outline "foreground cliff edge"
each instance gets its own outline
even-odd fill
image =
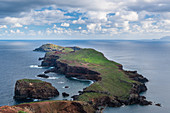
[[[84,101],[90,103],[95,107],[102,106],[118,107],[122,105],[140,104],[141,105],[150,105],[153,103],[151,102],[146,100],[145,96],[140,96],[140,93],[145,91],[148,89],[147,88],[144,83],[148,81],[146,78],[141,75],[140,75],[135,71],[125,71],[122,69],[122,65],[117,63],[113,61],[108,60],[102,53],[92,49],[73,47],[66,47],[66,48],[59,46],[51,44],[48,44],[44,45],[39,48],[35,49],[35,51],[45,51],[42,49],[44,49],[48,48],[48,52],[46,53],[44,58],[41,58],[42,62],[41,66],[44,66],[49,67],[53,66],[55,68],[45,71],[45,73],[53,72],[63,74],[67,76],[65,77],[74,77],[80,79],[84,79],[93,80],[94,82],[93,84],[79,92],[81,94],[73,96],[73,100]],[[55,47],[55,52],[53,48],[53,47]],[[69,50],[65,50],[69,48]]]
[[[0,113],[94,113],[95,111],[93,107],[89,104],[85,102],[77,101],[43,101],[45,102],[40,102],[26,103],[13,106],[4,106],[0,107]]]

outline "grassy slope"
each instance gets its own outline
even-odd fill
[[[118,98],[126,99],[129,95],[130,89],[132,88],[132,84],[130,83],[136,82],[131,80],[120,70],[119,70],[117,65],[119,65],[118,63],[111,61],[106,58],[105,58],[103,54],[93,49],[82,49],[82,50],[67,54],[61,54],[60,57],[59,61],[63,61],[67,60],[68,61],[76,61],[76,63],[69,63],[69,65],[76,66],[82,66],[86,64],[86,67],[90,69],[98,72],[101,74],[102,80],[97,82],[96,82],[87,88],[86,90],[102,91],[109,92],[111,97],[116,96],[120,97]],[[84,101],[88,101],[94,98],[102,96],[104,96],[107,94],[91,93],[84,93],[83,95],[79,96],[79,98],[78,100]],[[126,82],[121,82],[124,81]]]
[[[60,46],[53,44],[45,44],[40,47],[41,48],[47,51],[54,50],[63,51],[61,52],[66,52],[75,51],[73,49]]]
[[[18,81],[23,81],[31,83],[41,83],[45,82],[37,79],[22,79]]]

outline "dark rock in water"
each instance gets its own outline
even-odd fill
[[[14,98],[17,99],[29,99],[27,98],[32,99],[47,99],[53,97],[60,95],[59,94],[58,90],[54,87],[53,88],[52,84],[47,82],[35,79],[20,79],[22,80],[18,80],[15,85],[15,94]]]
[[[79,95],[74,95],[70,98],[73,98],[73,100],[77,100]]]
[[[44,74],[40,74],[38,75],[37,76],[37,77],[48,78],[50,77]]]
[[[69,88],[69,86],[65,86],[64,88]]]
[[[139,104],[142,105],[152,105],[152,102],[151,101],[143,100],[142,102],[141,100]]]
[[[41,58],[41,57],[37,60],[41,61],[39,60],[44,60],[44,57]]]
[[[160,103],[158,103],[154,105],[161,107],[161,104]]]
[[[68,93],[64,92],[62,94],[63,97],[68,97],[70,95]]]

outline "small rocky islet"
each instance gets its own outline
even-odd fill
[[[52,97],[58,96],[59,94],[58,90],[54,87],[53,88],[52,84],[47,82],[36,79],[20,79],[22,80],[18,80],[15,85],[15,93],[14,98],[17,99],[48,99]]]
[[[32,109],[38,113],[42,113],[36,109],[39,107],[33,107],[33,104],[37,104],[35,105],[38,106],[45,105],[50,107],[46,109],[44,108],[38,110],[44,110],[51,109],[55,113],[61,112],[56,110],[59,109],[60,105],[59,103],[73,104],[74,106],[67,107],[68,109],[78,113],[81,107],[81,113],[85,112],[90,113],[97,111],[99,106],[120,107],[118,106],[127,105],[137,104],[144,105],[151,105],[152,103],[151,101],[147,101],[145,97],[140,95],[141,92],[145,92],[147,89],[144,82],[148,82],[148,79],[137,73],[137,71],[127,71],[123,70],[123,66],[120,64],[113,61],[108,60],[102,53],[93,49],[82,48],[76,47],[62,47],[57,45],[51,44],[45,44],[40,47],[35,49],[35,51],[47,52],[43,58],[39,58],[39,60],[42,60],[41,66],[46,67],[55,67],[45,71],[43,75],[41,74],[37,76],[41,77],[48,78],[47,74],[51,72],[55,73],[64,74],[67,78],[74,77],[80,79],[85,79],[95,81],[90,86],[83,89],[83,91],[79,91],[79,95],[72,96],[74,101],[61,101],[43,102],[22,104],[10,107],[13,108],[18,107],[17,109],[21,108],[23,111],[27,111],[22,107],[30,108],[27,106],[32,106],[31,110]],[[49,83],[42,81],[38,83],[34,83],[27,79],[26,81],[23,79],[16,82],[15,90],[15,94],[14,98],[40,98],[44,99],[53,97],[58,95],[59,93],[56,88],[55,88]],[[57,106],[56,108],[52,108],[51,103],[55,103]],[[63,91],[62,95],[66,96],[70,95]],[[38,96],[40,92],[44,92],[44,95]],[[86,105],[87,106],[92,109],[89,110],[85,109]],[[45,86],[38,87],[41,82]],[[49,87],[45,89],[47,83]],[[31,92],[30,90],[35,89]],[[51,88],[49,92],[49,88]],[[63,111],[66,112],[68,111]]]

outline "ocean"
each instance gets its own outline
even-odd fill
[[[37,67],[42,63],[38,59],[39,57],[43,57],[45,53],[43,52],[35,52],[31,50],[35,49],[43,44],[50,43],[56,44],[62,46],[78,46],[84,48],[93,48],[103,53],[110,60],[112,60],[122,64],[125,70],[135,70],[150,80],[146,84],[148,88],[147,92],[143,93],[142,95],[146,96],[147,99],[156,103],[161,103],[162,107],[158,107],[154,105],[148,106],[132,105],[128,106],[124,106],[117,108],[106,108],[104,113],[152,113],[150,112],[157,113],[168,113],[170,110],[170,87],[169,89],[170,83],[170,42],[152,41],[125,41],[103,40],[38,40],[30,41],[19,40],[15,41],[11,40],[5,41],[0,41],[0,102],[0,106],[7,105],[14,105],[24,102],[22,101],[18,102],[13,99],[14,94],[14,90],[15,84],[18,79],[28,78],[33,79],[40,79],[49,82],[58,89],[60,93],[62,92],[66,92],[70,94],[70,96],[64,99],[61,95],[57,97],[51,99],[54,100],[61,100],[66,99],[71,100],[71,96],[76,94],[84,88],[88,86],[93,82],[89,81],[81,81],[72,79],[68,79],[63,75],[51,73],[49,79],[38,78],[35,76],[42,73],[48,69]],[[67,89],[63,88],[66,86],[70,87]]]

